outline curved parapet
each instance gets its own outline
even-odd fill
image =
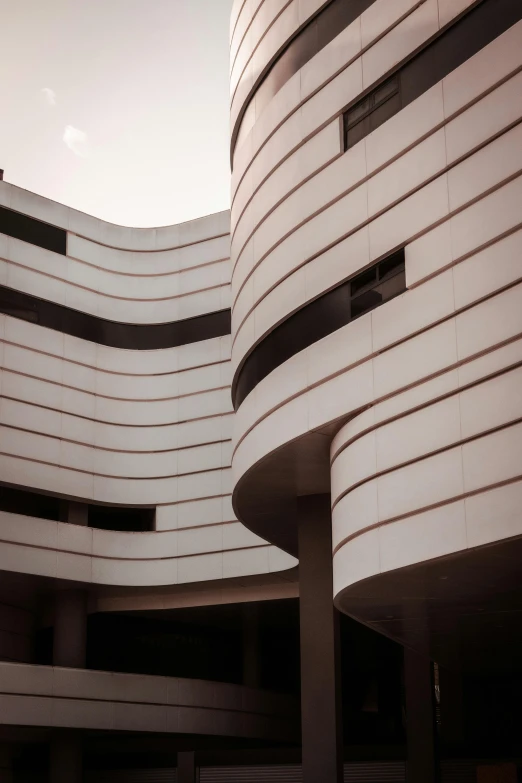
[[[206,735],[255,739],[295,741],[299,734],[296,706],[292,698],[235,685],[207,681],[12,664],[0,662],[0,724],[41,727]]]
[[[356,417],[342,428],[332,442],[332,504],[334,571],[334,589],[339,605],[351,613],[366,588],[371,594],[372,588],[357,583],[400,569],[466,552],[522,535],[522,521],[518,512],[522,495],[521,413],[520,388],[522,373],[519,363],[515,368],[502,370],[469,383],[473,365],[462,367],[455,387],[439,388],[435,397],[425,393],[437,384],[432,381],[395,397],[392,408],[389,402],[380,403]]]
[[[232,410],[230,402],[229,213],[221,213],[176,226],[153,229],[133,229],[111,225],[2,182],[0,186],[0,334],[0,477],[4,486],[87,505],[151,510],[155,521],[148,533],[83,529],[62,519],[5,504],[0,512],[3,569],[100,584],[151,586],[268,573],[293,566],[293,561],[245,529],[236,519],[230,504],[230,453]]]
[[[522,54],[522,9],[518,3],[377,0],[362,4],[355,20],[337,17],[337,37],[318,36],[299,61],[290,56],[308,29],[298,7],[320,31],[323,15],[337,4],[289,3],[268,23],[279,48],[276,54],[252,7],[251,33],[232,43],[252,63],[251,78],[232,79],[232,121],[242,126],[233,138],[232,269],[232,394],[235,406],[233,452],[233,497],[236,514],[251,530],[296,555],[297,499],[304,495],[332,493],[335,596],[339,608],[368,622],[373,618],[369,594],[391,595],[392,576],[380,592],[376,583],[385,571],[391,574],[426,561],[477,551],[483,546],[522,535],[514,516],[522,474],[520,377],[522,313],[520,200],[522,196],[522,108],[520,101]],[[276,60],[287,57],[288,69],[277,90],[252,115],[250,108]],[[497,519],[487,518],[496,503],[500,506]],[[238,19],[252,6],[243,4]]]
[[[100,221],[2,182],[2,204],[16,215],[21,214],[49,224],[63,232],[66,252],[62,254],[31,243],[28,235],[24,241],[15,235],[2,237],[2,282],[8,287],[83,313],[98,319],[130,325],[171,323],[229,308],[229,214],[225,212],[176,226],[154,229],[129,229]]]

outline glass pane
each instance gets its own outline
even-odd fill
[[[351,282],[351,296],[353,297],[369,286],[373,286],[377,281],[377,269],[374,267],[353,278]]]
[[[348,130],[346,136],[346,150],[354,146],[359,142],[366,136],[368,135],[368,118],[365,119],[353,127]]]
[[[369,97],[359,103],[347,112],[347,122],[348,126],[349,126],[356,122],[366,114],[367,114],[370,108],[370,103]]]
[[[373,289],[363,293],[352,300],[351,305],[351,318],[352,320],[361,315],[373,309],[382,303],[382,297],[379,291],[375,289]]]
[[[18,307],[11,305],[6,305],[0,302],[0,310],[3,314],[23,320],[33,323],[38,323],[38,314],[34,311],[26,308]]]
[[[379,292],[382,302],[385,302],[391,299],[397,295],[405,291],[405,273],[403,272],[392,277],[379,285],[375,290]]]
[[[380,263],[379,266],[379,280],[381,281],[398,273],[404,270],[404,249],[399,252],[394,254]]]
[[[374,130],[384,123],[401,110],[401,98],[400,93],[397,93],[390,98],[375,109],[370,115],[370,132]]]
[[[398,77],[394,77],[394,78],[386,82],[378,88],[376,90],[373,94],[373,98],[372,105],[376,106],[383,101],[388,98],[392,96],[398,89]]]

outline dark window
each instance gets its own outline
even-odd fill
[[[415,64],[402,86],[402,106],[398,94],[383,102],[375,110],[372,120],[353,127],[347,148],[352,146],[406,105],[424,92],[522,18],[522,3],[518,0],[485,0],[470,11],[413,58],[405,67]],[[284,84],[315,55],[373,4],[374,0],[333,0],[305,25],[278,55],[261,76],[248,97],[234,127],[232,135],[232,154],[234,149],[241,124],[248,113],[258,116]]]
[[[405,290],[405,278],[404,255],[402,250],[366,272],[351,280],[350,321],[382,304]]]
[[[66,255],[66,231],[55,226],[40,221],[4,207],[0,207],[0,232],[7,235],[60,254]]]
[[[0,312],[13,317],[34,323],[38,323],[38,310],[35,303],[22,299],[23,295],[19,298],[8,293],[6,294],[0,290]]]
[[[399,76],[397,75],[384,83],[345,113],[344,117],[345,139],[345,149],[350,148],[394,115],[399,112],[402,107]]]
[[[62,516],[62,501],[58,498],[21,489],[17,489],[9,487],[0,486],[0,511],[56,521],[60,520]]]
[[[304,26],[275,58],[258,81],[245,103],[244,107],[237,120],[232,135],[232,152],[233,152],[241,124],[246,114],[254,113],[258,116],[284,84],[320,51],[365,11],[376,0],[333,0],[324,7]]]
[[[20,319],[37,323],[42,326],[93,342],[118,348],[137,350],[154,350],[188,344],[230,334],[231,330],[231,322],[230,309],[169,323],[161,324],[139,325],[114,322],[88,314],[2,286],[0,286],[0,312]]]
[[[403,248],[350,280],[345,282],[303,307],[278,326],[257,345],[245,361],[232,389],[233,402],[236,409],[261,380],[294,355],[358,317],[366,313],[405,291],[405,258]]]
[[[51,495],[34,492],[24,489],[0,486],[0,511],[36,518],[67,522],[69,501]],[[88,523],[89,527],[101,529],[128,532],[140,532],[155,530],[155,508],[133,508],[105,506],[87,504],[88,508]]]
[[[116,531],[127,532],[142,532],[154,530],[155,522],[155,509],[151,508],[125,508],[94,505],[89,505],[88,518],[89,527],[93,528]]]
[[[379,85],[363,98],[349,108],[344,114],[344,135],[345,151],[352,147],[474,55],[522,18],[522,2],[518,0],[485,0],[470,11],[409,60],[390,78]]]

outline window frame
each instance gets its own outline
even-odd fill
[[[348,150],[386,121],[384,120],[374,127],[372,127],[371,120],[372,116],[383,106],[398,96],[398,100],[399,106],[394,113],[398,113],[402,107],[402,98],[400,72],[396,71],[393,75],[382,82],[370,92],[343,113],[343,129],[344,151]],[[353,143],[349,143],[349,134],[358,126],[363,124],[366,126],[363,130],[363,135]],[[368,109],[350,123],[350,115],[366,102],[368,103]],[[393,90],[380,99],[376,100],[377,95],[388,85],[393,85]]]

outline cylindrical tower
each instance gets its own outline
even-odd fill
[[[509,612],[522,604],[517,574],[522,530],[521,372],[522,344],[521,230],[522,176],[522,5],[516,0],[293,0],[282,2],[236,0],[232,16],[231,59],[232,261],[232,389],[235,411],[233,454],[233,497],[236,514],[254,532],[298,555],[302,506],[308,496],[331,495],[334,602],[337,608],[421,653],[449,665],[461,664],[463,655],[480,666],[477,641],[491,639],[487,622],[475,621],[475,634],[446,631],[469,611]]]

